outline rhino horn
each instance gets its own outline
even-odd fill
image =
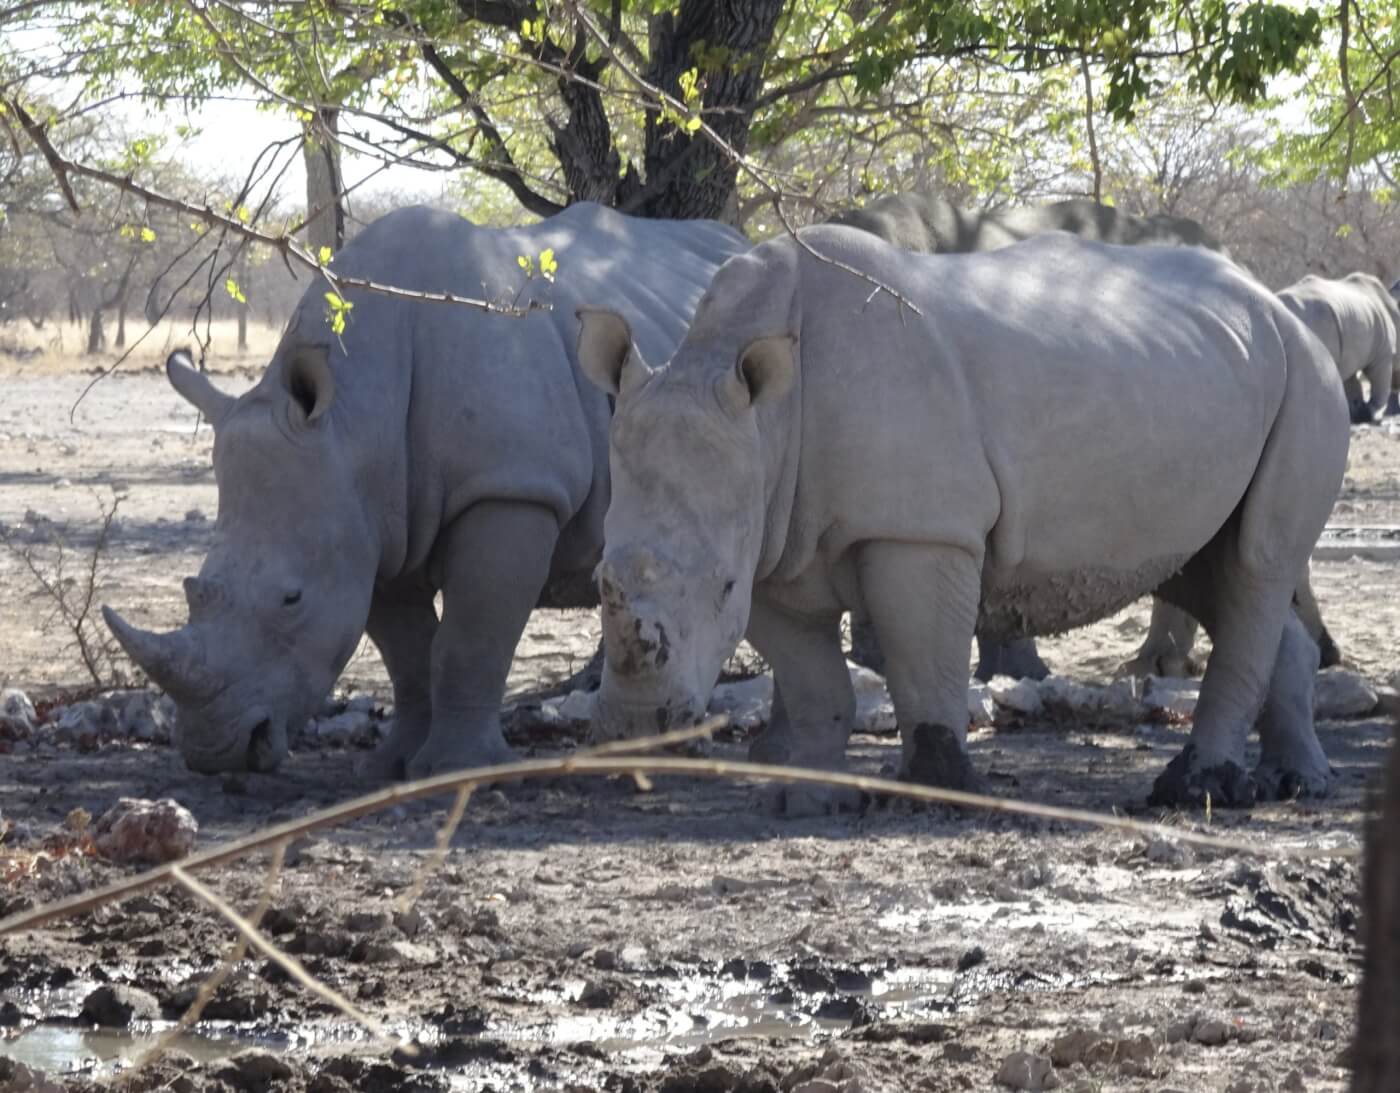
[[[106,623],[122,647],[156,684],[179,700],[206,697],[217,689],[203,661],[202,645],[188,627],[169,633],[158,633],[134,627],[108,606],[103,606],[102,611]]]

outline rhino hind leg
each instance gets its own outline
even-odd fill
[[[552,511],[526,502],[488,501],[473,505],[450,525],[435,550],[434,566],[441,578],[444,614],[432,643],[432,722],[427,738],[406,769],[410,778],[511,761],[514,755],[501,734],[500,707],[515,648],[548,576],[559,527]]]
[[[1388,398],[1385,410],[1385,417],[1400,415],[1400,392],[1392,390]]]
[[[951,547],[873,541],[862,548],[858,566],[862,593],[886,656],[886,677],[901,734],[902,757],[900,776],[906,780],[964,790],[983,791],[986,785],[967,759],[967,651],[974,635],[981,585],[980,562],[965,551]]]
[[[406,776],[408,764],[426,741],[432,723],[431,651],[438,624],[432,589],[425,583],[405,590],[376,589],[366,630],[383,658],[393,686],[395,714],[393,727],[387,740],[359,766],[359,774],[375,780],[401,780]]]
[[[1267,697],[1258,721],[1262,755],[1253,775],[1260,795],[1269,799],[1284,800],[1300,797],[1323,797],[1329,792],[1334,775],[1315,732],[1313,718],[1313,681],[1319,665],[1319,649],[1298,617],[1289,617],[1285,626]]]
[[[1342,662],[1342,654],[1321,617],[1320,609],[1311,586],[1310,573],[1305,573],[1295,592],[1294,599],[1294,609],[1308,635],[1317,645],[1320,656],[1320,666],[1324,668],[1336,666]]]
[[[1119,665],[1115,671],[1115,676],[1140,678],[1151,675],[1162,677],[1188,677],[1201,675],[1202,667],[1197,659],[1192,656],[1198,625],[1189,613],[1154,596],[1148,633],[1137,653],[1131,658]]]
[[[821,770],[842,771],[846,770],[846,746],[855,718],[855,696],[842,652],[839,614],[808,616],[786,611],[755,597],[749,620],[747,639],[773,668],[775,684],[775,712],[766,731],[754,741],[749,754],[753,760]],[[765,793],[766,804],[777,814],[793,818],[856,810],[864,803],[859,791],[812,785],[777,785]]]
[[[1043,680],[1049,676],[1050,670],[1040,656],[1034,638],[1019,638],[1004,643],[979,637],[977,638],[978,664],[974,674],[978,680],[985,682],[997,675],[1003,675],[1018,679]]]

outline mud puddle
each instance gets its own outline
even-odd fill
[[[166,1030],[156,1027],[138,1031],[39,1024],[0,1039],[0,1055],[32,1068],[54,1073],[123,1069],[132,1065],[146,1052],[159,1043]],[[223,1031],[183,1032],[172,1041],[171,1048],[203,1063],[219,1061],[249,1047],[281,1053],[298,1047],[293,1037],[270,1034],[255,1034],[235,1029]]]

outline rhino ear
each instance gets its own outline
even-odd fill
[[[796,336],[791,334],[756,337],[740,352],[734,369],[727,383],[727,399],[735,409],[743,409],[763,401],[778,399],[790,389],[796,374]]]
[[[170,383],[180,395],[198,409],[211,424],[216,426],[236,401],[233,397],[218,390],[205,374],[196,369],[188,350],[181,349],[174,352],[167,358],[166,371]]]
[[[651,375],[651,370],[641,358],[633,343],[629,324],[619,313],[602,309],[579,308],[576,313],[581,323],[576,352],[583,372],[593,383],[607,393],[614,396],[632,389]]]
[[[329,362],[328,348],[323,345],[308,345],[295,348],[287,359],[283,372],[283,382],[295,405],[299,408],[306,424],[314,423],[327,411],[334,397],[335,381]]]

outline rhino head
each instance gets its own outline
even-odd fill
[[[765,482],[755,404],[783,393],[794,374],[793,341],[786,336],[756,339],[739,351],[710,343],[682,346],[670,364],[653,370],[640,357],[625,319],[610,311],[580,310],[579,362],[591,381],[617,398],[610,436],[611,499],[604,526],[605,551],[596,572],[602,611],[605,663],[592,732],[599,739],[640,736],[691,723],[702,717],[722,666],[745,633],[765,529]]]
[[[179,747],[190,769],[206,773],[274,769],[287,754],[289,731],[300,726],[317,708],[354,651],[365,628],[378,558],[376,528],[366,515],[334,405],[335,387],[325,347],[284,347],[263,381],[238,399],[217,390],[182,351],[171,355],[165,369],[172,385],[210,421],[215,430],[213,461],[220,500],[213,545],[198,575],[183,581],[190,621],[171,633],[138,630],[104,605],[104,619],[128,655],[176,701]]]

